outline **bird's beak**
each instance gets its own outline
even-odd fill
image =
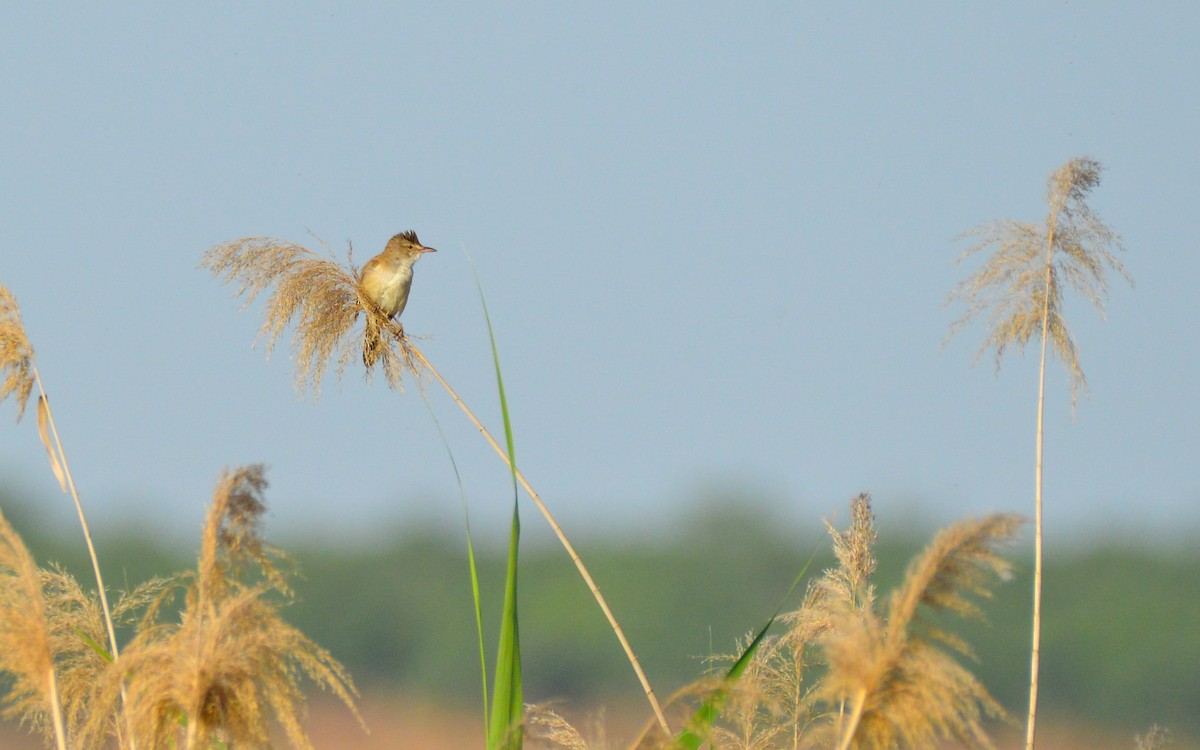
[[[423,246],[418,247],[418,252],[425,253],[432,252],[436,252],[435,248]]]

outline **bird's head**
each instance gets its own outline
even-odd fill
[[[437,252],[435,248],[425,246],[421,244],[414,230],[409,230],[396,234],[390,240],[385,250],[394,252],[404,256],[411,256],[414,260],[424,253],[431,252]]]

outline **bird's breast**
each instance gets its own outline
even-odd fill
[[[365,292],[386,316],[395,317],[401,313],[407,301],[412,279],[412,268],[401,266],[393,269],[375,269],[375,272],[365,275],[362,284]]]

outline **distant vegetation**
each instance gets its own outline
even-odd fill
[[[1200,734],[1200,645],[1195,624],[1200,621],[1200,544],[1164,546],[1100,544],[1046,556],[1046,591],[1057,603],[1043,625],[1042,712],[1048,720],[1076,718],[1101,724],[1128,738],[1158,722],[1182,733]],[[828,541],[817,527],[789,528],[752,503],[710,508],[680,521],[658,541],[630,541],[626,535],[592,536],[579,544],[625,624],[648,674],[665,694],[695,679],[707,654],[730,652],[733,642],[770,615],[817,543],[822,549],[812,572],[834,564]],[[353,549],[286,543],[303,574],[293,583],[298,599],[283,615],[347,667],[360,687],[398,686],[432,693],[441,701],[474,710],[480,682],[462,535],[428,526],[397,529],[391,544]],[[557,548],[526,548],[522,562],[522,643],[527,699],[535,701],[558,698],[591,705],[637,694],[637,685],[624,662],[613,658],[612,635],[572,567]],[[995,598],[983,605],[988,625],[967,625],[963,631],[981,660],[974,672],[1009,713],[1020,716],[1026,697],[1030,568],[1019,563],[1013,581],[996,588]],[[196,563],[186,545],[138,537],[101,537],[97,542],[115,588]],[[9,514],[40,561],[58,560],[82,578],[90,569],[70,527],[47,537],[28,510],[28,498],[13,499],[0,490],[0,507],[27,509]],[[884,590],[896,584],[907,560],[927,541],[927,529],[882,529],[878,582]],[[482,583],[485,594],[498,593],[504,550],[479,549],[481,569],[495,577]],[[362,580],[372,580],[371,596],[362,595]],[[1017,548],[1009,557],[1025,559]]]

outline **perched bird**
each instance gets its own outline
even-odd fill
[[[361,270],[359,280],[362,291],[381,313],[391,319],[397,318],[404,310],[410,293],[414,263],[423,253],[436,252],[434,248],[423,246],[414,231],[409,230],[393,236],[381,253],[368,261]],[[372,315],[367,314],[363,359],[368,369],[376,362],[382,351],[380,323]]]

